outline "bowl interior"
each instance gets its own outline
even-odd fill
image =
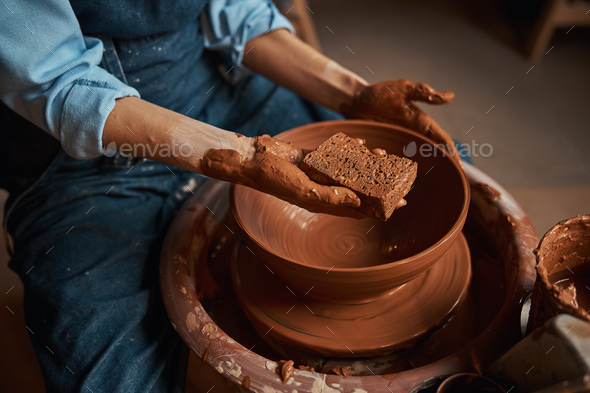
[[[353,137],[364,138],[368,148],[383,148],[389,153],[404,157],[404,147],[416,144],[417,153],[410,158],[418,163],[418,176],[411,191],[406,195],[407,205],[394,211],[388,221],[384,222],[369,218],[360,220],[313,213],[271,196],[237,184],[234,189],[234,213],[241,228],[255,243],[280,258],[309,266],[340,269],[376,266],[397,261],[426,252],[442,241],[464,222],[468,205],[468,183],[460,167],[447,155],[435,148],[424,154],[420,154],[420,146],[432,144],[424,138],[399,127],[366,121],[332,121],[312,124],[296,128],[277,135],[277,138],[291,142],[295,145],[307,149],[313,149],[338,131]]]

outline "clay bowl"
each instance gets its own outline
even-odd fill
[[[412,280],[434,265],[450,247],[459,235],[466,219],[470,197],[468,181],[460,166],[442,150],[423,137],[401,127],[366,121],[332,121],[305,125],[280,134],[276,137],[306,149],[313,149],[338,131],[353,137],[365,139],[368,148],[383,148],[389,153],[404,157],[404,147],[419,149],[424,145],[431,149],[429,154],[416,154],[410,157],[418,163],[418,176],[412,189],[406,197],[407,205],[395,211],[387,222],[368,218],[360,220],[312,213],[274,197],[240,185],[233,187],[230,194],[231,209],[241,231],[241,236],[250,249],[275,274],[286,280],[296,293],[305,293],[320,300],[350,304],[366,302],[379,297]]]
[[[196,355],[192,359],[195,369],[189,372],[189,379],[204,393],[214,388],[215,392],[256,391],[291,391],[295,386],[298,392],[316,391],[345,392],[357,391],[407,393],[422,382],[434,377],[459,373],[480,373],[522,338],[520,328],[521,305],[532,290],[535,282],[535,258],[532,251],[540,242],[525,213],[512,196],[495,181],[477,168],[463,163],[470,184],[472,197],[464,231],[468,238],[474,259],[476,291],[486,287],[496,275],[500,283],[489,287],[489,297],[473,297],[473,311],[468,307],[465,319],[453,318],[448,325],[448,334],[438,338],[434,336],[418,348],[419,353],[400,358],[400,367],[391,368],[375,357],[359,364],[355,377],[350,377],[296,370],[291,379],[284,385],[275,370],[281,357],[266,353],[245,316],[238,319],[239,307],[230,308],[227,324],[211,316],[202,298],[213,290],[217,291],[213,300],[232,291],[228,272],[219,288],[210,284],[221,259],[207,259],[208,250],[217,250],[220,240],[214,240],[218,233],[223,241],[221,249],[234,243],[237,229],[225,219],[229,207],[227,183],[210,180],[198,188],[182,207],[171,225],[162,248],[160,280],[163,301],[172,324],[184,341]],[[491,300],[497,300],[502,306],[488,314],[482,306],[487,307]],[[451,352],[441,351],[441,342],[450,345]],[[477,258],[478,249],[488,253]],[[407,369],[410,360],[417,368]],[[477,267],[483,268],[477,281]],[[477,321],[485,315],[490,317],[484,321]],[[249,332],[245,337],[239,335]]]
[[[537,263],[537,279],[531,301],[531,306],[528,330],[532,331],[541,326],[548,320],[561,313],[567,313],[590,322],[590,314],[586,311],[590,301],[590,297],[587,293],[587,288],[590,283],[590,215],[572,217],[560,222],[550,229],[541,240],[535,252]],[[571,292],[562,290],[572,284],[576,290],[576,300],[572,302]]]

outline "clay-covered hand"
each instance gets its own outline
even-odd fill
[[[412,101],[418,101],[433,104],[443,104],[448,103],[455,97],[453,92],[438,92],[424,83],[415,83],[403,79],[401,80],[381,82],[363,87],[356,93],[351,105],[346,105],[341,108],[341,112],[348,118],[364,119],[395,124],[408,128],[432,140],[437,144],[441,143],[448,146],[448,150],[456,153],[454,143],[451,137],[428,115],[415,105]],[[454,154],[455,159],[460,159],[459,154]]]
[[[251,157],[243,157],[236,150],[224,149],[210,149],[205,153],[200,165],[204,175],[241,184],[275,196],[313,212],[360,218],[361,214],[350,208],[360,206],[360,200],[356,194],[347,188],[321,185],[312,181],[296,166],[304,157],[303,150],[285,142],[280,141],[267,135],[253,138],[254,152]]]

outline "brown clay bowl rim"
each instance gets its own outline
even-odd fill
[[[276,135],[277,138],[288,141],[287,137],[303,128],[307,128],[319,125],[336,124],[346,123],[356,125],[368,125],[391,129],[391,131],[410,135],[436,147],[442,153],[443,157],[451,162],[461,180],[464,198],[460,213],[452,227],[442,238],[432,245],[419,253],[409,257],[395,261],[388,262],[380,265],[365,267],[341,268],[334,267],[329,271],[336,273],[366,273],[377,272],[391,268],[394,265],[404,265],[426,257],[447,242],[452,241],[454,233],[463,227],[468,213],[470,202],[470,186],[466,175],[460,165],[436,144],[427,138],[408,129],[394,125],[364,120],[333,120],[313,123],[301,126],[288,130]],[[302,267],[319,271],[328,271],[329,269],[325,267],[315,266],[310,265],[279,255],[265,245],[255,237],[251,236],[246,229],[237,211],[235,199],[235,190],[236,184],[231,183],[229,197],[232,214],[237,223],[242,234],[259,247],[273,256],[283,261],[292,263]],[[237,185],[239,187],[247,187],[242,185]]]

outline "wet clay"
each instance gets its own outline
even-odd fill
[[[453,141],[443,129],[411,101],[415,100],[435,104],[443,104],[452,101],[455,94],[449,91],[443,92],[436,91],[424,83],[413,83],[407,80],[398,80],[378,83],[366,87],[360,90],[351,103],[341,104],[340,111],[346,118],[367,119],[387,123],[394,123],[411,129],[431,139],[436,143],[447,145],[450,150],[457,154]]]
[[[210,346],[208,346],[205,350],[202,356],[202,360],[205,361],[207,360],[209,354],[210,348]]]
[[[247,390],[250,388],[250,380],[249,376],[245,376],[242,381],[242,387]]]
[[[353,375],[349,369],[345,367],[342,367],[334,366],[330,368],[327,373],[330,374],[342,376],[351,376]]]
[[[376,148],[371,150],[372,153],[378,156],[385,156],[387,153],[384,149]]]
[[[590,321],[590,257],[590,215],[578,216],[562,221],[548,231],[534,251],[537,259],[537,280],[532,298],[529,325],[529,330],[532,331],[554,316],[560,313],[567,313]]]
[[[292,360],[283,360],[279,361],[279,366],[277,369],[278,374],[279,374],[284,385],[287,382],[294,372],[295,370],[294,365],[294,361]]]
[[[351,207],[356,207],[360,205],[360,201],[354,192],[341,187],[329,187],[321,186],[311,181],[295,164],[299,163],[303,157],[303,150],[295,147],[291,144],[266,135],[254,138],[255,153],[253,157],[242,157],[238,151],[230,149],[210,149],[205,152],[200,164],[200,168],[204,175],[214,178],[244,185],[269,194],[280,196],[284,199],[296,203],[307,202],[316,203],[329,201],[333,204]]]

